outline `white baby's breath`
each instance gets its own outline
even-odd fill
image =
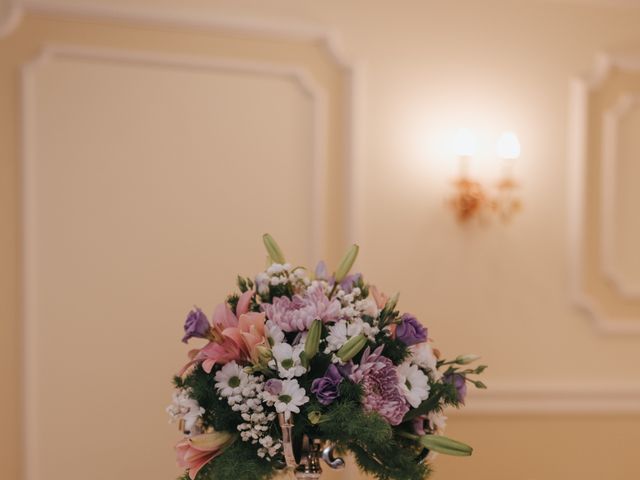
[[[172,402],[167,408],[166,410],[170,417],[170,423],[178,422],[180,420],[184,420],[185,424],[185,430],[193,433],[198,421],[205,412],[205,409],[200,406],[197,401],[189,396],[187,392],[183,390],[180,390],[173,393]]]

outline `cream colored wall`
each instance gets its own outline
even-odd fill
[[[359,266],[385,290],[401,289],[403,306],[419,316],[445,353],[478,352],[490,366],[485,379],[491,390],[469,398],[469,414],[451,414],[449,434],[474,444],[477,453],[470,459],[439,458],[436,478],[519,479],[636,479],[640,471],[634,455],[640,429],[640,336],[603,335],[570,300],[567,225],[571,217],[567,206],[568,80],[591,67],[595,53],[602,50],[640,50],[640,10],[537,1],[382,2],[352,1],[144,0],[103,0],[95,6],[187,15],[245,18],[266,22],[325,25],[337,31],[348,57],[364,61],[356,135],[359,147],[359,196],[354,235],[363,248]],[[2,257],[0,367],[8,393],[20,390],[20,330],[17,282],[19,278],[19,168],[17,148],[17,65],[36,54],[44,40],[209,56],[229,53],[299,64],[311,69],[339,106],[347,99],[338,79],[342,73],[325,49],[270,40],[232,47],[230,37],[131,24],[125,27],[29,16],[13,37],[0,41],[0,89],[12,103],[0,120],[3,223],[0,236]],[[460,227],[442,205],[455,164],[444,144],[459,126],[475,127],[482,135],[481,146],[486,152],[501,129],[516,129],[522,141],[524,155],[517,167],[526,209],[510,226]],[[75,131],[83,131],[78,119],[104,110],[108,126],[116,122],[105,99],[72,83],[94,74],[92,84],[117,97],[131,77],[112,65],[104,77],[83,66],[64,64],[72,75],[67,80],[45,81],[41,93],[51,101],[40,105],[45,135],[37,137],[40,147],[58,146],[58,161],[90,155],[89,146],[98,145],[104,163],[122,151],[129,153],[108,166],[116,173],[139,153],[167,155],[164,143],[137,153],[135,138],[119,146],[101,135],[95,143],[80,135],[78,146],[69,145]],[[204,241],[186,254],[174,231],[161,245],[173,245],[165,269],[179,269],[181,255],[187,255],[198,274],[182,282],[178,293],[171,291],[172,276],[155,273],[152,254],[143,262],[134,255],[127,264],[149,296],[161,291],[165,308],[152,315],[161,318],[163,337],[152,349],[167,358],[149,367],[153,379],[163,377],[182,352],[169,339],[184,302],[215,302],[194,298],[222,292],[225,278],[210,279],[197,259],[223,265],[228,277],[236,265],[250,272],[254,262],[231,247],[221,256]],[[20,396],[2,395],[1,463],[7,478],[19,478]],[[147,416],[138,409],[157,441],[149,452],[158,478],[171,478],[170,453],[159,445],[173,436],[156,413]],[[208,87],[195,79],[169,80],[164,74],[141,80],[156,91],[143,98],[159,101],[173,83],[189,90],[181,93],[195,109]],[[306,256],[299,243],[307,239],[289,220],[275,215],[266,219],[278,223],[288,248]],[[185,151],[185,162],[198,162],[201,174],[217,171],[203,163],[210,147],[198,140]],[[348,210],[344,201],[327,202],[328,232],[341,231],[341,218]],[[63,99],[77,91],[86,100],[75,106],[76,115],[58,124]],[[244,253],[258,232],[230,217],[226,221],[241,238]],[[489,180],[499,173],[488,152],[471,168]],[[88,205],[69,203],[52,189],[42,207],[87,209]],[[98,237],[77,238],[75,224],[56,241],[76,240],[75,247],[100,244]],[[41,425],[51,434],[71,435],[56,418],[49,418]],[[64,182],[78,166],[73,162],[45,177]],[[141,466],[103,465],[105,478],[112,478],[119,467],[128,476]],[[99,197],[103,214],[115,215],[121,208],[109,202],[107,190]],[[159,133],[183,132],[181,123],[171,117]],[[53,126],[66,128],[65,142],[45,136]],[[120,429],[106,425],[105,447],[114,443]],[[48,468],[60,457],[50,448],[41,466]],[[210,111],[196,110],[200,123],[215,119]],[[88,0],[66,0],[60,4],[88,8]],[[330,181],[342,178],[335,161],[329,168]],[[337,131],[327,148],[339,150],[342,141]],[[182,225],[183,216],[178,209],[171,218],[172,227]],[[328,255],[334,259],[341,239],[326,247]],[[153,387],[153,402],[161,406],[161,388]],[[134,190],[125,190],[122,201],[135,202]],[[108,223],[101,234],[111,235],[119,223]],[[51,416],[45,404],[36,404],[33,410]],[[84,297],[88,309],[100,300],[96,296]],[[111,310],[130,303],[105,301]],[[67,305],[61,305],[55,317],[63,320]],[[41,80],[54,73],[45,69],[36,76]],[[174,166],[165,175],[180,175],[181,169]],[[48,275],[60,269],[57,263],[49,264]],[[117,231],[115,246],[126,249]],[[207,204],[194,202],[202,216]],[[106,77],[122,83],[99,83]],[[91,261],[95,252],[87,251],[85,261]],[[46,69],[64,67],[57,61]],[[163,197],[150,186],[144,190]],[[133,111],[145,111],[141,102]]]

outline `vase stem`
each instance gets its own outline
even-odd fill
[[[292,438],[292,430],[294,425],[292,419],[287,419],[283,413],[279,413],[278,418],[282,433],[282,440],[284,459],[285,457],[286,468],[295,469],[297,465],[293,449]]]

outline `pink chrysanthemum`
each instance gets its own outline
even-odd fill
[[[380,414],[392,425],[399,425],[410,408],[399,387],[397,372],[391,360],[381,355],[382,347],[377,348],[372,354],[368,346],[362,357],[360,364],[351,376],[352,380],[362,385],[364,392],[363,404],[366,411],[374,411]]]
[[[340,303],[336,300],[331,300],[325,295],[321,285],[314,285],[308,289],[304,296],[295,295],[292,300],[286,297],[280,297],[274,298],[271,304],[263,304],[262,309],[266,314],[268,319],[272,321],[286,332],[303,331],[308,330],[314,320],[319,319],[325,323],[331,322],[335,322],[338,318],[340,311]]]

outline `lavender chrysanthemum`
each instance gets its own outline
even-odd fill
[[[303,331],[308,330],[312,322],[317,319],[321,320],[323,323],[334,322],[337,320],[340,312],[340,304],[338,300],[330,300],[325,294],[320,283],[310,287],[303,296],[295,295],[292,300],[286,297],[277,297],[273,299],[272,304],[263,304],[262,309],[266,314],[268,319],[272,321],[286,332]]]
[[[399,425],[410,408],[399,388],[397,372],[391,360],[381,355],[382,347],[378,347],[372,354],[368,346],[362,357],[360,365],[351,376],[352,380],[362,385],[364,393],[363,404],[366,411],[375,411],[385,418],[392,425]]]

